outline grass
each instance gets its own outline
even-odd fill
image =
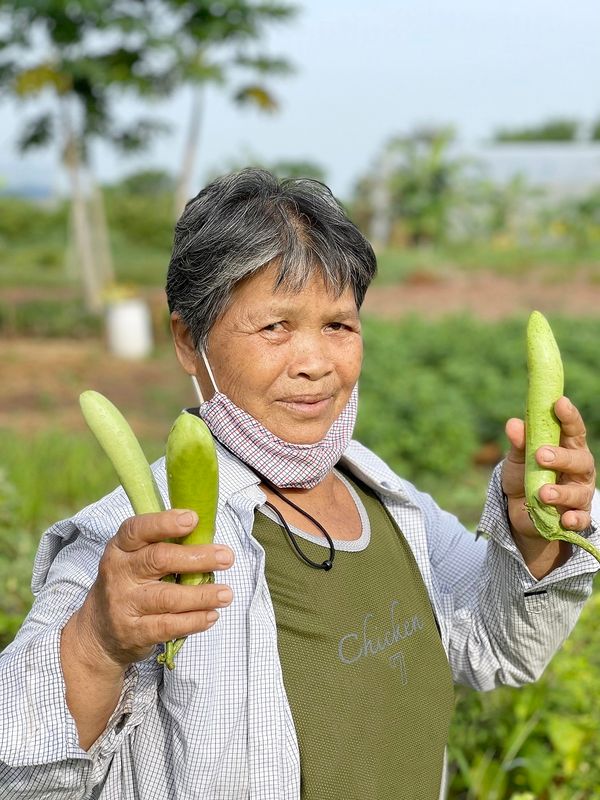
[[[572,236],[553,234],[554,240],[544,244],[542,238],[546,231],[537,231],[531,244],[521,244],[516,238],[505,234],[486,239],[481,237],[457,244],[410,248],[390,248],[380,253],[378,282],[385,285],[413,278],[425,279],[449,272],[487,270],[501,274],[517,276],[544,268],[544,280],[567,279],[575,269],[598,275],[600,263],[600,242],[592,236],[588,237],[585,249],[577,249]],[[73,254],[68,248],[69,210],[65,203],[44,206],[14,199],[0,198],[0,287],[24,287],[68,289],[78,288],[78,278],[73,262]],[[111,248],[117,282],[147,287],[163,286],[169,260],[174,228],[172,200],[169,194],[147,195],[128,195],[112,188],[105,191],[105,206],[110,232]]]
[[[600,281],[600,245],[591,246],[584,251],[579,251],[570,246],[558,243],[552,246],[527,246],[503,243],[476,242],[442,247],[425,247],[410,249],[389,249],[378,253],[378,274],[375,285],[391,285],[410,280],[434,280],[450,273],[463,272],[470,273],[484,270],[504,276],[519,277],[534,272],[539,279],[550,283],[567,281],[575,272],[584,273],[594,282]]]
[[[171,252],[168,248],[161,249],[147,245],[141,240],[133,242],[117,232],[111,235],[112,247],[115,261],[114,265],[117,282],[146,287],[164,286]]]
[[[112,467],[90,435],[50,429],[27,436],[8,429],[0,429],[2,443],[2,458],[0,464],[0,585],[4,588],[0,602],[0,650],[12,640],[33,599],[30,590],[32,565],[42,532],[53,522],[67,517],[111,491],[118,483]],[[161,454],[163,444],[159,439],[145,439],[142,443],[148,459],[152,461]]]
[[[79,280],[69,263],[68,255],[64,243],[28,244],[23,243],[9,248],[0,248],[0,287],[9,288],[27,287],[78,290]],[[117,283],[132,284],[138,286],[163,286],[170,257],[169,249],[160,249],[146,245],[143,241],[132,242],[118,232],[111,235],[115,274]]]

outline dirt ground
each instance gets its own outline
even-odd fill
[[[484,319],[495,320],[519,314],[525,314],[535,309],[547,314],[563,314],[567,316],[600,316],[600,275],[575,274],[568,283],[549,281],[547,277],[532,272],[520,277],[506,277],[487,272],[458,273],[440,277],[416,274],[405,283],[388,287],[373,287],[367,294],[364,308],[366,312],[379,314],[388,318],[394,318],[410,312],[433,318],[446,314],[468,313]]]
[[[108,354],[102,341],[82,340],[4,339],[0,344],[0,428],[34,431],[47,427],[57,427],[70,430],[85,429],[76,398],[83,389],[94,388],[110,397],[126,414],[139,433],[150,432],[156,421],[154,400],[162,394],[168,404],[169,398],[181,398],[182,404],[194,402],[187,378],[180,369],[168,343],[161,343],[160,358],[139,362],[124,361]],[[600,314],[600,281],[576,276],[569,284],[544,282],[534,275],[518,279],[483,273],[470,275],[461,274],[438,278],[418,276],[401,285],[386,287],[374,287],[368,292],[364,312],[396,319],[410,312],[432,318],[464,312],[487,319],[494,320],[536,308],[548,314],[559,313],[571,316],[595,316]],[[24,297],[21,289],[3,293],[4,298],[16,302]],[[154,291],[150,299],[154,308],[161,305],[161,293]]]
[[[33,433],[45,428],[53,428],[72,431],[85,430],[85,424],[78,405],[78,398],[81,391],[92,388],[105,394],[121,409],[139,435],[156,436],[156,407],[168,404],[168,400],[161,404],[161,397],[172,397],[172,403],[193,404],[194,398],[188,381],[170,349],[161,350],[159,357],[143,361],[131,361],[120,359],[108,353],[102,341],[85,340],[79,341],[31,339],[12,339],[3,341],[0,352],[0,429],[4,428]],[[168,430],[168,420],[165,416],[163,428]]]

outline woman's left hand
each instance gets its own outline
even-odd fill
[[[589,527],[591,522],[590,510],[596,484],[596,473],[594,459],[587,445],[585,425],[578,410],[564,395],[555,403],[555,413],[561,425],[560,445],[556,447],[545,445],[536,450],[536,460],[541,467],[557,471],[556,483],[543,485],[538,493],[543,502],[556,507],[561,515],[561,523],[567,530],[582,531]],[[513,418],[506,423],[506,433],[512,447],[504,462],[502,473],[502,488],[508,500],[508,512],[513,532],[519,536],[535,538],[539,536],[529,517],[525,504],[524,473],[525,451],[525,428],[522,420]]]

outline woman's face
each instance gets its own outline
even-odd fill
[[[348,289],[337,299],[327,292],[323,279],[317,272],[299,294],[280,289],[272,291],[277,270],[271,266],[244,280],[236,287],[229,308],[211,329],[206,354],[219,390],[282,439],[296,443],[311,443],[322,439],[347,402],[360,373],[362,358],[362,338],[358,312],[352,290]],[[206,388],[206,376],[201,361],[195,366],[202,385]]]

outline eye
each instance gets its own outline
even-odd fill
[[[260,333],[265,340],[275,343],[281,343],[287,340],[289,333],[289,329],[285,320],[281,320],[272,322],[262,326],[260,330]]]
[[[267,332],[275,332],[281,330],[283,330],[283,323],[281,322],[275,322],[271,323],[268,323],[270,324],[264,326],[262,330],[266,331]]]
[[[349,322],[333,321],[326,325],[326,330],[333,332],[357,332],[361,329]]]

